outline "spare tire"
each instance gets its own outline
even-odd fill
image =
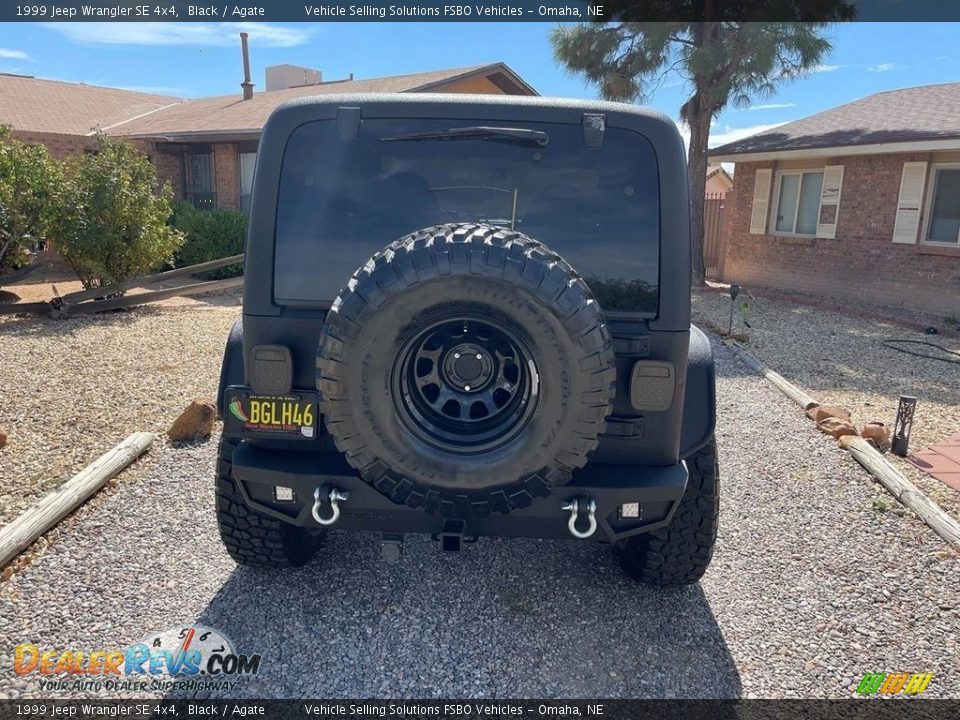
[[[572,471],[584,465],[604,429],[614,392],[615,369],[612,342],[600,308],[582,279],[560,256],[519,232],[482,224],[438,226],[416,231],[392,243],[357,270],[328,313],[318,348],[318,385],[325,425],[349,463],[376,489],[394,501],[452,517],[481,516],[525,506],[571,478]]]

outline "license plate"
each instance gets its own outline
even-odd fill
[[[267,436],[282,437],[286,439],[314,439],[317,435],[318,419],[317,394],[309,392],[296,392],[283,396],[260,396],[238,388],[227,388],[225,396],[225,405],[224,420],[226,434],[234,436]]]

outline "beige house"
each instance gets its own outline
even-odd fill
[[[725,171],[721,165],[709,165],[707,169],[706,189],[705,193],[707,197],[712,198],[723,199],[726,195],[733,187],[733,178]]]

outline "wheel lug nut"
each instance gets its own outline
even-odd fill
[[[468,385],[466,385],[465,388],[466,391],[470,391],[471,389],[472,388]]]
[[[461,357],[460,353],[455,353],[454,356],[455,359],[459,359]]]
[[[477,353],[476,355],[476,359],[481,360],[482,360],[482,355],[481,353]]]

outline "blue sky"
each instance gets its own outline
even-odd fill
[[[370,23],[259,24],[255,23],[73,23],[39,24],[0,23],[0,71],[190,97],[237,93],[242,76],[238,34],[243,29],[250,33],[253,80],[262,90],[264,66],[284,62],[322,69],[325,79],[341,79],[352,73],[360,78],[502,61],[507,63],[542,94],[585,98],[596,97],[596,90],[554,65],[548,38],[549,23]],[[960,82],[960,24],[888,23],[860,23],[835,27],[827,32],[835,48],[816,73],[781,88],[771,97],[757,98],[750,109],[726,109],[715,121],[710,144],[719,144],[883,90],[943,82]],[[648,100],[648,104],[675,118],[686,93],[681,77],[668,75]]]

